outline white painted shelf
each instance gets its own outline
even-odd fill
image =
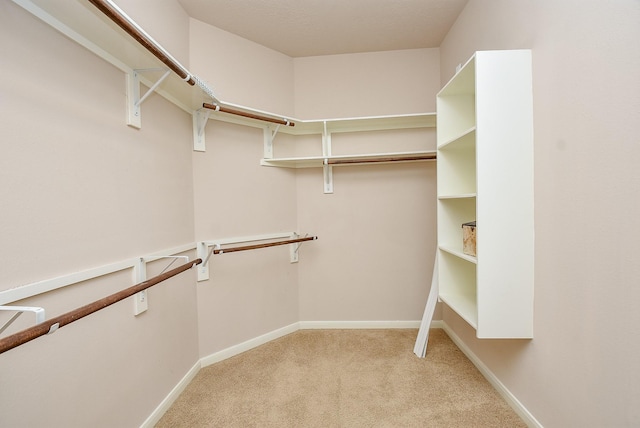
[[[436,151],[416,151],[414,152],[382,153],[370,154],[341,155],[331,156],[296,157],[288,158],[262,159],[260,165],[269,166],[291,168],[299,168],[322,167],[326,165],[337,166],[360,165],[374,163],[379,164],[401,162],[413,162],[435,160]],[[415,158],[429,157],[433,159],[417,159]],[[389,158],[396,158],[394,161],[386,160]]]

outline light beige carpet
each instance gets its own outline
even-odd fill
[[[418,330],[301,330],[219,363],[203,368],[158,423],[157,427],[474,427],[527,427],[441,329],[431,329],[427,358],[419,359],[412,352]]]

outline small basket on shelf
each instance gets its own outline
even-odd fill
[[[475,221],[462,224],[463,238],[463,253],[472,256],[476,257],[476,221]]]

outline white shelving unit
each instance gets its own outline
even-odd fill
[[[474,328],[478,338],[533,338],[534,239],[533,198],[533,144],[531,54],[528,50],[477,52],[437,94],[438,212],[438,238],[439,298]],[[477,221],[477,256],[463,254],[462,223]]]
[[[332,135],[340,133],[403,130],[423,128],[434,128],[436,124],[436,113],[421,113],[419,114],[380,116],[353,118],[297,121],[295,127],[280,128],[280,132],[296,135],[319,135],[318,141],[322,146],[322,154],[315,156],[285,157],[273,157],[273,136],[271,130],[265,130],[265,155],[260,164],[266,166],[289,168],[307,168],[322,167],[324,171],[324,193],[333,193],[332,166],[376,164],[395,162],[414,162],[435,160],[437,155],[436,151],[428,150],[399,151],[337,155],[332,154]]]

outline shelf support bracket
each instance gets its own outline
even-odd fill
[[[184,259],[186,264],[190,261],[188,256],[178,256],[168,255],[166,256],[156,256],[140,257],[134,266],[133,275],[135,284],[139,284],[147,280],[147,262],[149,262],[161,259],[173,259],[158,275],[162,274],[178,259]],[[134,296],[134,315],[136,316],[144,312],[148,309],[148,301],[147,290],[142,290]]]
[[[0,306],[0,311],[13,311],[17,312],[0,328],[0,334],[6,330],[22,313],[27,312],[34,312],[36,319],[36,324],[39,324],[45,321],[45,312],[44,308],[40,307],[14,306]]]
[[[333,167],[328,163],[328,159],[326,157],[323,162],[323,176],[324,194],[333,194]],[[327,157],[331,157],[331,133],[328,132],[327,127],[327,123],[325,120],[323,124],[322,146],[322,150],[323,156]]]
[[[263,158],[268,159],[273,159],[273,141],[278,132],[281,125],[278,123],[274,130],[273,130],[268,126],[264,128],[264,151]]]
[[[127,125],[140,129],[141,127],[141,111],[140,107],[150,94],[154,92],[161,83],[168,77],[171,72],[172,71],[164,68],[154,68],[150,69],[137,69],[132,70],[127,73]],[[140,74],[146,72],[151,72],[154,71],[164,71],[164,73],[148,90],[141,98],[140,94]]]
[[[192,116],[193,126],[193,135],[194,139],[193,144],[194,144],[193,149],[195,151],[206,152],[205,137],[205,127],[208,121],[211,111],[211,110],[202,108],[195,111]]]

